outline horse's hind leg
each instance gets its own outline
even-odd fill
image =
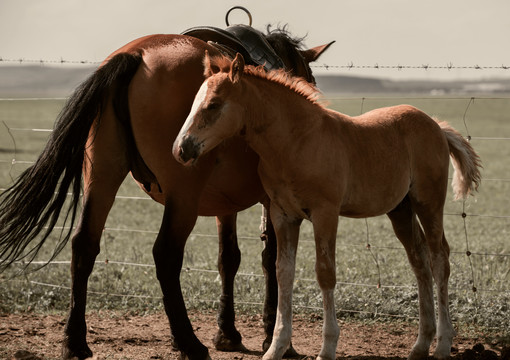
[[[121,137],[111,135],[117,133],[117,125],[112,116],[111,109],[107,107],[100,126],[93,137],[93,142],[87,144],[87,150],[85,155],[84,172],[83,207],[79,222],[72,239],[72,249],[71,270],[72,282],[70,310],[65,328],[65,336],[62,347],[62,358],[67,359],[84,359],[93,355],[86,342],[86,326],[85,315],[88,279],[92,271],[96,257],[100,250],[100,240],[107,216],[113,204],[118,189],[129,170]]]
[[[266,337],[263,343],[263,351],[267,351],[272,341],[276,318],[278,299],[278,285],[276,275],[277,242],[275,231],[268,213],[266,216],[266,228],[262,236],[262,240],[264,241],[264,249],[262,253],[262,264],[265,280],[265,294],[263,314],[263,319],[264,329]]]
[[[197,218],[197,208],[189,205],[198,203],[198,199],[186,198],[180,198],[176,197],[167,197],[165,207],[162,224],[153,248],[153,255],[156,267],[156,273],[162,290],[164,307],[169,320],[174,344],[180,351],[182,358],[197,359],[209,359],[208,349],[199,341],[194,333],[191,323],[188,317],[182,293],[180,281],[180,275],[186,241],[193,228]],[[188,185],[191,181],[183,182]],[[191,191],[187,194],[197,193]]]
[[[225,216],[218,216],[216,220],[219,238],[218,267],[222,282],[222,294],[220,300],[220,305],[217,318],[219,329],[213,341],[217,350],[226,351],[242,351],[246,350],[241,341],[241,335],[235,327],[234,294],[234,280],[240,264],[241,259],[241,255],[238,245],[236,226],[237,213]]]
[[[419,331],[418,338],[409,356],[409,359],[422,359],[427,358],[429,351],[430,345],[434,337],[436,327],[435,323],[434,302],[432,274],[430,268],[427,244],[423,233],[411,206],[409,197],[406,197],[399,205],[398,207],[388,214],[393,226],[396,235],[403,245],[407,253],[408,258],[417,280],[419,300]]]
[[[72,358],[84,359],[93,355],[88,347],[86,341],[86,329],[85,314],[87,295],[87,287],[88,279],[92,271],[96,257],[99,253],[100,249],[100,240],[105,221],[112,204],[116,191],[112,189],[112,192],[109,197],[105,192],[90,191],[85,197],[81,219],[73,236],[72,241],[72,252],[71,269],[72,283],[70,311],[68,317],[65,329],[65,337],[62,350],[62,355],[64,359],[74,359]]]

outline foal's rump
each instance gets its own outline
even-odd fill
[[[436,179],[438,188],[435,190],[440,191],[441,181],[445,182],[448,175],[448,156],[450,157],[454,170],[452,184],[455,200],[460,199],[470,194],[478,188],[481,178],[480,170],[481,166],[481,160],[467,140],[446,122],[434,119],[414,107],[404,105],[399,107],[402,112],[401,118],[408,128],[407,134],[409,138],[408,145],[416,166],[420,168],[429,179]],[[413,172],[413,179],[417,174]]]

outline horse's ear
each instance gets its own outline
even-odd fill
[[[317,60],[323,52],[327,50],[335,41],[332,41],[332,42],[306,50],[300,50],[301,55],[303,56],[305,60],[309,63]]]
[[[204,61],[203,59],[204,71],[204,76],[207,78],[211,76],[216,73],[220,72],[221,71],[220,67],[216,64],[214,62],[209,54],[208,50],[205,50]]]
[[[240,82],[239,81],[244,71],[244,67],[245,63],[243,56],[239,53],[237,53],[235,58],[232,62],[231,67],[229,74],[229,79],[234,83]]]

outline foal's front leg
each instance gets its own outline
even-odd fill
[[[268,210],[265,221],[265,229],[261,237],[264,242],[264,249],[262,253],[262,264],[265,280],[265,295],[263,313],[263,320],[265,336],[262,347],[264,352],[268,350],[273,338],[273,334],[276,320],[276,316],[278,301],[278,285],[276,277],[277,240],[274,228]],[[284,355],[284,358],[293,358],[299,355],[293,347],[292,342]],[[265,205],[263,206],[267,209],[270,207]]]
[[[317,279],[322,292],[323,300],[324,323],[323,326],[323,344],[319,355],[317,359],[324,360],[334,360],[336,356],[336,351],[339,334],[339,328],[336,317],[334,294],[336,283],[336,265],[335,261],[336,239],[336,235],[338,223],[338,216],[334,208],[331,212],[318,213],[314,214],[312,220],[313,224],[316,248],[316,265],[315,267]]]
[[[292,332],[292,294],[295,271],[295,263],[299,232],[300,225],[302,220],[290,218],[283,214],[280,209],[275,206],[271,206],[271,217],[276,232],[277,240],[277,250],[276,271],[278,283],[278,305],[275,325],[272,342],[268,350],[263,357],[264,360],[277,359],[281,359],[290,345]]]

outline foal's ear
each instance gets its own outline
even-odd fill
[[[216,64],[214,62],[209,54],[210,53],[206,50],[205,49],[205,54],[203,62],[204,68],[204,76],[207,78],[211,76],[216,73],[220,72],[221,71],[220,67]]]
[[[235,58],[232,62],[231,67],[229,74],[229,77],[232,82],[235,83],[239,82],[242,75],[244,71],[244,67],[245,63],[243,56],[239,53],[237,53]]]
[[[309,63],[317,60],[323,52],[327,50],[332,44],[336,42],[337,41],[332,41],[332,42],[306,50],[300,50],[300,52],[304,59]]]

